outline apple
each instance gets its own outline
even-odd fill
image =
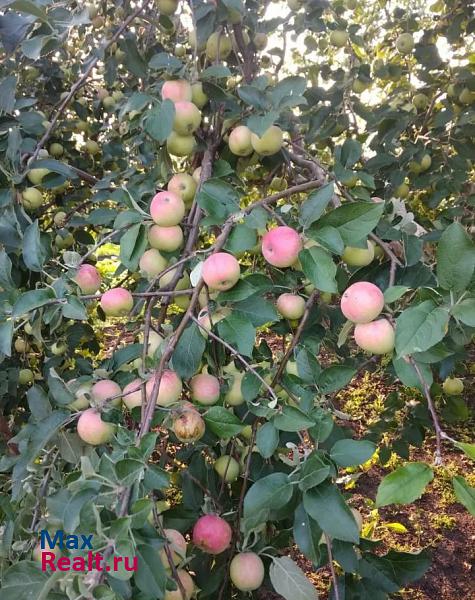
[[[91,294],[95,294],[100,288],[101,284],[101,277],[97,269],[92,265],[86,264],[82,264],[79,268],[76,273],[74,280],[79,287],[82,292],[87,295]]]
[[[115,382],[109,379],[105,379],[95,383],[90,390],[91,397],[97,407],[101,407],[105,403],[115,406],[119,406],[121,402],[120,394],[122,393],[120,386]]]
[[[101,418],[100,412],[95,409],[91,408],[84,411],[79,417],[77,425],[77,432],[80,438],[85,442],[91,445],[100,445],[109,442],[112,438],[117,428],[113,424],[104,422]]]
[[[249,156],[254,151],[251,142],[251,131],[246,125],[239,125],[230,132],[228,140],[229,149],[234,155],[242,157]]]
[[[167,541],[174,565],[176,566],[186,557],[187,543],[185,539],[181,533],[174,529],[164,529],[163,532]],[[165,569],[169,569],[170,565],[168,559],[167,554],[164,548],[161,548],[159,552],[160,559],[162,564]]]
[[[208,38],[206,45],[206,54],[208,59],[213,62],[219,58],[219,60],[224,60],[231,54],[232,50],[232,42],[230,37],[220,32],[213,32]]]
[[[116,104],[115,98],[109,95],[104,98],[102,102],[103,106],[106,111],[110,111],[114,109]]]
[[[395,192],[395,196],[402,199],[407,197],[409,193],[409,186],[405,183],[403,183],[396,187]]]
[[[165,591],[165,595],[163,596],[163,600],[191,600],[194,593],[194,584],[193,580],[187,571],[181,569],[177,569],[177,575],[185,591],[185,599],[183,596],[179,588],[173,591],[167,590]]]
[[[208,554],[216,555],[225,551],[231,545],[232,531],[230,525],[223,519],[217,515],[213,514],[210,514],[200,517],[193,527],[192,538],[193,544]]]
[[[58,227],[60,228],[64,227],[66,220],[67,214],[63,211],[59,211],[54,215],[53,220],[54,224]]]
[[[33,168],[28,171],[27,176],[30,181],[33,185],[40,185],[44,177],[50,173],[50,170],[45,168]]]
[[[374,245],[369,241],[367,241],[367,249],[348,246],[346,246],[342,255],[342,259],[348,266],[355,267],[360,267],[369,265],[373,261],[375,254]]]
[[[159,192],[153,197],[150,208],[150,213],[153,220],[156,224],[164,227],[168,227],[178,225],[184,217],[186,209],[184,202],[179,195],[167,190],[168,191]]]
[[[375,285],[369,282],[363,281],[352,284],[343,294],[340,304],[341,311],[347,319],[355,323],[360,324],[368,323],[378,317],[384,307],[384,296],[380,289]]]
[[[157,5],[160,13],[164,15],[169,16],[173,15],[176,11],[178,6],[178,0],[158,0]]]
[[[288,267],[294,264],[298,258],[299,253],[302,249],[302,241],[300,236],[297,231],[287,226],[279,226],[265,233],[262,239],[262,243],[261,247],[263,256],[268,263],[279,268]]]
[[[222,479],[227,483],[231,483],[237,480],[239,476],[240,470],[240,466],[237,460],[229,455],[222,455],[215,461],[213,466],[215,470]]]
[[[204,281],[209,288],[213,290],[225,291],[230,289],[238,282],[240,275],[240,266],[235,257],[228,253],[224,252],[218,252],[208,257],[204,262],[201,274]]]
[[[254,45],[258,51],[263,51],[266,47],[268,42],[268,38],[266,34],[262,32],[257,32],[254,36],[253,41]]]
[[[169,252],[173,252],[181,247],[184,239],[181,227],[177,225],[175,226],[165,227],[157,225],[153,225],[148,232],[148,240],[153,249]]]
[[[287,181],[282,177],[273,177],[269,186],[270,189],[274,191],[281,191],[286,189],[287,187]]]
[[[191,155],[195,149],[196,141],[193,135],[186,135],[184,136],[180,135],[174,131],[168,136],[166,144],[169,154],[179,157],[183,157]]]
[[[59,548],[56,547],[52,548],[47,547],[47,548],[42,549],[40,543],[38,543],[33,550],[32,555],[33,560],[38,563],[42,564],[42,560],[43,553],[53,553],[55,557],[55,560],[61,556],[61,552]],[[50,536],[53,537],[53,535]]]
[[[178,58],[182,58],[186,56],[186,47],[181,44],[176,44],[174,50],[174,55]]]
[[[172,370],[168,369],[163,372],[160,380],[158,394],[156,401],[157,406],[167,407],[178,401],[182,393],[182,382],[178,375]],[[150,400],[156,380],[156,376],[154,375],[146,382],[146,394],[148,399]]]
[[[459,378],[452,377],[447,377],[444,382],[442,386],[443,390],[446,394],[450,396],[455,395],[459,395],[463,392],[464,386],[463,381]]]
[[[92,140],[88,139],[85,143],[85,150],[88,154],[92,155],[96,155],[100,152],[100,148],[98,143],[94,140]]]
[[[121,316],[127,316],[133,308],[133,298],[130,292],[124,288],[118,287],[119,288],[114,288],[107,291],[102,295],[100,303],[102,309],[106,316],[120,317]]]
[[[394,349],[395,337],[394,328],[388,320],[384,319],[379,319],[368,323],[361,323],[356,325],[354,331],[354,339],[358,346],[364,350],[373,354],[385,354],[390,352]]]
[[[185,80],[168,80],[170,81],[165,81],[162,87],[161,94],[163,100],[168,99],[174,102],[188,101],[192,101],[192,91],[191,86],[189,82]]]
[[[226,393],[224,399],[227,404],[231,406],[237,406],[242,405],[245,401],[244,397],[242,393],[242,381],[245,374],[241,372],[235,371],[233,374],[233,381],[231,386]]]
[[[281,149],[283,141],[283,133],[279,126],[272,125],[260,136],[254,133],[251,133],[251,143],[254,150],[261,156],[267,156],[275,154]]]
[[[74,243],[74,238],[72,234],[68,232],[64,237],[60,234],[56,235],[54,243],[55,243],[56,247],[60,250],[71,247]]]
[[[193,401],[203,405],[213,405],[219,400],[220,394],[220,384],[218,378],[207,373],[196,374],[191,380],[190,383],[191,397]]]
[[[201,124],[201,112],[196,105],[189,101],[181,101],[175,103],[175,114],[173,124],[173,129],[180,135],[187,136],[195,132]]]
[[[299,319],[303,316],[305,309],[305,299],[297,294],[283,293],[278,297],[276,305],[277,310],[284,318],[291,319]]]
[[[181,441],[185,443],[193,443],[202,438],[205,432],[205,423],[198,411],[192,406],[185,406],[180,412],[180,413],[173,423],[173,431],[176,437]]]
[[[194,29],[191,29],[188,33],[188,42],[190,46],[194,51],[195,48],[198,52],[202,52],[206,47],[206,40],[202,39],[198,41],[197,38],[196,33]]]
[[[196,192],[197,184],[194,178],[190,175],[186,173],[179,173],[172,176],[168,183],[167,188],[170,191],[181,197],[187,208],[191,207]]]
[[[428,154],[424,154],[421,159],[419,165],[420,165],[420,169],[421,171],[425,171],[429,169],[432,163],[432,160],[430,155]]]
[[[201,179],[201,167],[202,166],[198,167],[193,171],[192,177],[197,185],[200,183]]]
[[[92,380],[87,382],[83,383],[75,390],[74,394],[75,398],[72,402],[67,405],[71,410],[80,411],[84,410],[90,406],[90,396],[92,385]]]
[[[56,356],[60,356],[64,354],[67,350],[67,345],[63,342],[55,342],[51,345],[50,349],[51,353]]]
[[[49,152],[51,156],[57,157],[61,156],[64,152],[64,147],[59,143],[56,142],[51,144],[49,148]]]
[[[216,311],[210,315],[208,306],[206,306],[198,313],[198,321],[200,325],[200,333],[206,338],[208,337],[208,333],[216,323],[223,319],[230,314],[230,308],[222,308]]]
[[[413,51],[414,45],[414,40],[412,34],[408,33],[404,33],[399,35],[396,41],[396,48],[400,53],[405,55],[409,54]]]
[[[296,12],[300,10],[300,9],[303,5],[303,0],[287,0],[288,7],[293,11]]]
[[[23,190],[22,195],[22,204],[26,210],[35,210],[42,206],[44,202],[44,198],[42,193],[37,189],[33,187],[28,187]]]
[[[352,89],[356,94],[360,94],[364,92],[370,85],[370,83],[357,78],[357,79],[354,80],[352,85]]]
[[[414,96],[412,100],[413,104],[417,110],[424,110],[429,104],[429,99],[426,95],[422,93],[419,93]]]
[[[264,564],[260,557],[255,552],[243,552],[234,556],[230,564],[230,577],[232,582],[237,589],[244,592],[250,592],[258,589],[262,585],[265,574]]]
[[[333,30],[330,34],[329,40],[331,45],[337,48],[341,48],[345,46],[349,39],[349,35],[347,31],[343,30]]]
[[[28,368],[24,368],[26,369],[20,369],[19,372],[18,377],[18,381],[20,385],[25,385],[34,381],[34,374],[32,370]]]
[[[155,355],[156,351],[161,345],[165,339],[161,335],[154,330],[150,328],[148,335],[148,339],[147,356],[153,357]],[[139,338],[139,343],[144,343],[144,333],[140,331]]]
[[[192,93],[192,102],[201,110],[207,103],[209,99],[205,92],[203,90],[203,86],[201,82],[197,82],[191,85]]]
[[[460,103],[465,105],[469,105],[473,103],[475,99],[475,93],[473,92],[468,88],[463,88],[463,89],[459,95],[458,99]]]
[[[157,249],[151,248],[143,253],[139,261],[139,266],[142,276],[150,280],[154,279],[167,267],[168,263],[167,259],[163,257]]]

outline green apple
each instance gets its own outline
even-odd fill
[[[463,392],[464,386],[463,381],[459,378],[455,378],[447,377],[443,383],[443,390],[446,394],[451,396],[454,395],[459,395]]]
[[[347,31],[343,30],[333,30],[330,34],[329,40],[331,45],[337,48],[342,48],[347,44],[349,37]]]
[[[414,40],[412,34],[408,33],[404,33],[399,35],[396,41],[396,47],[398,51],[402,54],[406,55],[411,53],[414,47]]]
[[[22,204],[26,210],[35,210],[42,206],[44,201],[44,198],[41,192],[37,189],[33,187],[29,187],[22,191]]]

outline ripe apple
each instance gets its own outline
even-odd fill
[[[34,374],[32,370],[28,368],[24,368],[26,369],[21,369],[19,370],[18,379],[18,383],[21,385],[25,385],[34,381]]]
[[[347,319],[355,323],[360,324],[368,323],[378,317],[384,306],[384,296],[380,289],[375,285],[369,282],[363,281],[351,285],[343,294],[340,305],[342,312]]]
[[[337,48],[341,48],[345,46],[348,42],[349,36],[348,32],[344,30],[333,30],[330,34],[329,40],[331,45]]]
[[[154,279],[166,268],[168,263],[167,259],[163,257],[157,249],[151,248],[143,253],[139,261],[139,266],[142,276],[150,280]]]
[[[203,279],[208,287],[213,290],[225,291],[230,289],[238,282],[240,275],[240,266],[235,257],[228,253],[224,252],[218,252],[208,257],[204,262],[201,275]]]
[[[186,135],[184,136],[180,135],[174,131],[168,136],[166,144],[169,154],[179,157],[183,157],[191,155],[195,149],[196,141],[193,135]]]
[[[57,157],[61,156],[64,152],[64,147],[59,143],[56,142],[51,144],[49,148],[49,152],[51,156]]]
[[[207,104],[209,97],[203,92],[203,86],[201,82],[197,82],[191,85],[192,93],[192,101],[200,110]]]
[[[100,303],[101,307],[107,317],[108,316],[119,317],[128,315],[133,307],[133,298],[130,292],[124,288],[114,288],[107,291],[102,295]]]
[[[87,295],[91,294],[95,294],[100,288],[101,284],[101,277],[97,269],[92,265],[84,264],[79,267],[75,276],[74,280],[77,284],[82,292]]]
[[[450,396],[455,395],[459,395],[463,392],[464,386],[463,381],[459,378],[452,377],[447,377],[444,382],[442,386],[443,390],[446,394]]]
[[[406,55],[411,53],[414,47],[414,40],[412,34],[408,33],[404,33],[399,35],[396,41],[396,47],[398,51],[402,54]]]
[[[167,191],[159,192],[153,197],[150,208],[150,213],[153,220],[156,224],[164,227],[168,227],[178,225],[185,215],[185,204],[181,197],[173,192]]]
[[[240,470],[240,466],[237,460],[229,455],[222,455],[215,461],[213,466],[215,470],[222,479],[227,483],[231,483],[237,480],[239,476]]]
[[[228,142],[229,147],[231,151],[234,155],[242,157],[248,156],[253,153],[253,148],[251,142],[251,131],[248,127],[243,125],[240,125],[233,129],[229,135]]]
[[[112,438],[116,429],[114,425],[103,421],[100,414],[96,409],[91,408],[84,411],[79,417],[77,425],[77,432],[80,438],[85,442],[92,445],[99,445],[109,442]]]
[[[96,407],[101,407],[106,403],[113,406],[119,406],[122,400],[120,396],[122,391],[119,385],[115,382],[109,379],[105,379],[95,383],[92,387],[90,393],[93,401]]]
[[[218,378],[207,373],[201,373],[193,377],[190,382],[191,397],[193,401],[203,405],[213,405],[219,400],[220,394],[220,384]]]
[[[267,156],[275,154],[281,149],[283,141],[283,133],[279,126],[272,125],[260,136],[254,133],[251,133],[251,143],[254,150],[259,154],[263,156]]]
[[[288,267],[294,264],[298,258],[298,254],[302,249],[302,241],[300,236],[297,231],[287,226],[278,226],[264,234],[262,241],[262,253],[266,261],[270,264],[279,268]]]
[[[175,103],[175,114],[173,124],[173,129],[180,135],[187,136],[195,132],[201,124],[201,112],[195,104],[189,101],[181,101]]]
[[[164,227],[157,225],[153,225],[148,232],[148,240],[153,249],[169,252],[173,252],[181,247],[183,243],[183,232],[180,226],[176,225],[177,226]]]
[[[262,584],[264,579],[265,573],[264,565],[260,557],[255,552],[243,552],[234,556],[230,564],[230,577],[232,582],[237,589],[244,592],[250,592],[258,589]]]
[[[192,540],[195,546],[207,553],[215,555],[223,552],[230,546],[232,535],[232,531],[230,525],[223,519],[217,515],[213,514],[210,514],[200,517],[193,527]]]
[[[348,246],[346,246],[342,255],[342,259],[348,266],[355,267],[360,267],[369,265],[373,260],[375,255],[374,246],[370,241],[367,241],[367,249],[360,248]]]
[[[395,332],[390,322],[385,319],[379,319],[368,323],[361,323],[356,325],[354,331],[354,339],[358,346],[364,350],[373,354],[385,354],[390,352],[394,349],[395,337]]]
[[[173,370],[165,370],[161,376],[156,404],[159,406],[166,407],[177,402],[181,395],[182,391],[182,382],[178,375]],[[148,399],[150,400],[156,379],[153,375],[146,384],[146,394]]]
[[[193,202],[197,186],[195,179],[190,175],[186,173],[179,173],[172,176],[168,183],[167,188],[170,191],[181,197],[187,208],[191,207],[192,202]]]
[[[192,600],[191,599],[194,593],[194,584],[193,580],[187,571],[183,569],[177,569],[177,575],[185,591],[185,598],[183,599],[180,589],[174,590],[175,591],[166,590],[162,600]]]
[[[295,319],[299,319],[303,316],[305,309],[305,299],[297,294],[285,293],[278,297],[276,305],[277,311],[285,318],[294,320]]]
[[[217,60],[217,59],[222,60],[226,59],[230,54],[232,50],[232,42],[230,37],[225,34],[218,32],[213,32],[208,38],[206,45],[206,54],[208,59],[213,62]]]
[[[168,99],[174,102],[188,101],[192,101],[192,91],[191,86],[189,82],[185,80],[168,80],[170,81],[165,81],[162,87],[161,94],[163,100]]]
[[[158,0],[157,4],[160,13],[169,16],[173,15],[176,11],[178,6],[178,0]]]
[[[183,408],[178,416],[173,423],[173,431],[176,437],[181,441],[187,443],[194,443],[203,437],[205,430],[205,422],[197,410],[191,405]]]
[[[164,529],[163,532],[168,543],[174,566],[179,564],[186,557],[187,543],[185,539],[181,533],[174,529]],[[169,569],[170,565],[168,559],[167,554],[164,548],[161,548],[159,552],[160,559],[162,564],[165,569]]]
[[[26,210],[35,210],[42,206],[44,202],[44,198],[42,193],[36,188],[32,187],[28,187],[23,190],[22,195],[22,204]]]

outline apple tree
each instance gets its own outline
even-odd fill
[[[452,423],[470,418],[466,395],[471,373],[466,356],[475,328],[473,219],[475,141],[474,6],[472,1],[269,0],[156,0],[83,3],[73,0],[5,0],[0,3],[0,434],[1,598],[143,600],[266,598],[271,589],[287,600],[316,599],[317,590],[290,555],[293,546],[317,571],[329,567],[331,599],[384,599],[421,577],[430,565],[429,552],[384,551],[365,529],[349,485],[369,460],[388,472],[367,502],[375,508],[415,502],[438,473],[448,446],[474,460],[475,445],[456,438]],[[94,549],[110,567],[115,557],[138,557],[138,570],[43,570],[39,531],[92,535]],[[338,404],[338,393],[367,372],[382,379],[389,390],[379,420],[356,425]],[[452,480],[455,497],[475,516],[475,488],[463,472]],[[433,465],[414,460],[412,452],[424,443],[433,449]],[[67,547],[61,556],[72,559],[88,551]]]

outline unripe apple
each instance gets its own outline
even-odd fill
[[[442,386],[443,390],[446,394],[450,396],[455,395],[459,395],[463,392],[464,386],[463,381],[459,378],[455,378],[447,377],[444,382]]]
[[[348,32],[344,30],[333,30],[330,34],[329,40],[331,45],[337,48],[342,48],[347,44],[349,37]]]
[[[197,82],[191,85],[192,93],[192,101],[200,110],[204,107],[208,101],[208,97],[203,90],[203,86],[201,82]]]
[[[342,260],[349,266],[356,267],[360,267],[369,265],[373,260],[375,255],[374,246],[370,241],[367,241],[367,249],[360,248],[348,246],[346,246],[342,255]]]
[[[82,292],[87,295],[91,294],[95,294],[100,288],[101,284],[101,277],[97,269],[92,265],[87,264],[83,264],[78,269],[74,280],[77,284]]]
[[[266,261],[272,265],[280,268],[292,266],[298,258],[299,253],[302,249],[302,241],[297,231],[287,226],[279,226],[265,233],[262,239],[262,253]]]
[[[82,120],[78,120],[76,123],[75,127],[76,131],[81,132],[86,132],[88,129],[88,124],[86,121]]]
[[[253,41],[255,46],[257,50],[264,50],[266,47],[268,42],[268,38],[266,34],[262,32],[257,32],[254,37]]]
[[[114,90],[112,93],[112,98],[117,102],[123,98],[124,97],[124,93],[120,90]]]
[[[180,226],[176,225],[177,226],[164,227],[157,225],[153,225],[148,232],[148,240],[153,249],[169,252],[173,252],[181,247],[183,243],[183,232]]]
[[[303,316],[305,309],[305,299],[297,294],[285,293],[279,296],[277,300],[276,307],[278,311],[284,318],[291,319],[299,319]]]
[[[286,189],[287,187],[287,181],[282,177],[273,177],[269,186],[270,189],[274,191],[281,191]]]
[[[200,333],[206,338],[208,337],[208,333],[216,323],[223,319],[230,314],[230,308],[222,308],[216,311],[210,315],[208,306],[206,306],[198,313],[198,321],[200,325]]]
[[[206,45],[206,54],[209,60],[213,62],[219,58],[221,60],[226,59],[230,54],[232,50],[232,42],[229,36],[226,35],[219,32],[213,32],[208,38]]]
[[[78,387],[74,393],[76,399],[67,405],[71,410],[80,411],[84,410],[89,407],[90,403],[90,397],[92,385],[91,381],[82,384]]]
[[[100,149],[99,144],[94,140],[90,140],[90,139],[86,141],[85,145],[85,149],[87,153],[91,155],[95,155],[99,153]]]
[[[105,20],[103,16],[99,15],[91,19],[91,24],[94,29],[99,29],[103,27],[105,23]]]
[[[163,343],[164,339],[159,333],[152,329],[150,329],[148,335],[148,339],[147,356],[153,357],[158,349],[161,345]],[[139,337],[139,342],[143,344],[144,342],[144,336],[143,332],[140,332]]]
[[[163,100],[168,99],[174,102],[188,101],[192,101],[192,91],[191,86],[188,81],[184,80],[168,80],[170,81],[165,81],[162,87],[161,94]]]
[[[32,555],[33,560],[38,563],[42,564],[42,557],[43,553],[53,553],[55,557],[55,560],[61,556],[61,552],[59,548],[56,547],[52,548],[47,547],[47,548],[42,549],[40,543],[38,543],[33,550]]]
[[[289,360],[286,365],[285,369],[287,374],[292,375],[299,377],[298,367],[297,366],[297,362],[294,360]]]
[[[180,135],[173,130],[167,139],[166,143],[169,154],[179,157],[183,157],[191,155],[195,149],[196,141],[193,135],[188,135],[184,136]]]
[[[194,545],[209,554],[217,555],[223,552],[230,546],[232,535],[232,531],[230,525],[223,519],[217,515],[213,514],[201,516],[195,524],[193,529],[192,538]]]
[[[237,589],[244,592],[248,592],[256,590],[262,585],[264,579],[265,573],[264,565],[260,557],[255,552],[244,552],[234,556],[230,564],[230,577],[232,582]]]
[[[28,171],[27,176],[30,181],[33,185],[39,185],[42,181],[44,177],[50,173],[50,170],[45,168],[33,168]]]
[[[191,600],[194,592],[194,584],[193,580],[187,571],[181,569],[177,569],[177,575],[185,591],[185,598],[183,599],[180,589],[174,590],[175,591],[166,590],[164,595],[163,600]]]
[[[150,208],[150,213],[153,220],[156,224],[164,227],[168,227],[178,225],[185,215],[185,204],[180,196],[170,191],[165,191],[163,192],[159,192],[153,197]]]
[[[201,122],[201,112],[196,105],[189,101],[175,102],[175,114],[173,124],[173,129],[180,135],[187,136],[195,132],[198,128]]]
[[[157,406],[167,407],[177,402],[181,395],[182,391],[182,382],[178,375],[173,370],[165,370],[161,377],[159,386],[158,395],[156,401]],[[146,394],[148,399],[150,400],[155,383],[157,377],[153,376],[146,384]]]
[[[240,471],[240,465],[236,459],[229,455],[222,455],[215,461],[213,465],[215,470],[218,474],[224,481],[228,483],[232,483],[238,479]]]
[[[354,331],[354,339],[358,346],[364,350],[373,354],[385,354],[394,350],[395,336],[394,328],[388,320],[384,319],[380,319],[367,323],[361,323],[356,325]]]
[[[402,54],[406,55],[412,52],[414,45],[414,41],[413,36],[409,33],[404,33],[399,35],[396,41],[396,47],[398,51]]]
[[[52,156],[57,157],[61,156],[64,152],[64,147],[59,143],[56,142],[51,144],[49,148],[49,152]]]
[[[114,288],[105,292],[102,296],[100,301],[101,307],[106,316],[111,316],[116,317],[127,316],[133,308],[133,298],[130,292],[124,288]]]
[[[173,431],[176,437],[181,441],[187,443],[193,443],[202,438],[205,432],[205,423],[198,411],[192,406],[192,405],[183,407],[173,423]]]
[[[288,7],[293,11],[296,12],[300,10],[300,9],[303,5],[303,0],[287,0]]]
[[[176,11],[178,6],[178,0],[158,0],[157,5],[160,13],[169,16],[173,15]]]
[[[42,193],[36,188],[32,187],[28,187],[23,190],[22,195],[22,204],[26,210],[35,210],[42,206],[44,202],[44,198]]]
[[[174,50],[174,55],[178,58],[183,58],[185,55],[186,57],[186,47],[181,44],[176,44]]]
[[[64,354],[67,350],[67,345],[63,342],[55,342],[51,345],[50,349],[51,353],[56,356],[60,356]]]
[[[158,250],[153,248],[144,252],[139,261],[139,266],[142,276],[150,280],[155,279],[167,266],[168,262],[166,258],[162,256]]]
[[[395,190],[395,196],[402,199],[407,197],[409,193],[409,186],[405,183],[401,183]]]
[[[424,154],[421,159],[420,163],[419,163],[421,171],[425,171],[429,169],[432,163],[431,156],[428,154]]]
[[[225,291],[230,289],[238,282],[240,275],[240,266],[235,257],[228,253],[224,252],[218,252],[208,257],[204,262],[201,274],[203,279],[208,287],[213,290]]]
[[[106,404],[114,406],[119,406],[121,402],[120,394],[122,393],[120,386],[115,382],[109,379],[105,379],[95,383],[91,389],[91,396],[96,406],[100,407],[106,403]]]
[[[115,98],[113,96],[109,95],[103,99],[102,104],[105,110],[107,111],[111,111],[115,108],[116,104]]]
[[[234,155],[242,157],[248,156],[253,153],[253,148],[251,142],[251,131],[248,127],[243,125],[240,125],[233,129],[229,135],[228,144],[231,151]]]
[[[16,352],[20,353],[24,353],[29,351],[30,349],[30,345],[28,341],[22,338],[16,338],[14,342],[14,348]]]
[[[251,143],[253,148],[259,155],[266,156],[272,155],[280,151],[283,141],[283,133],[279,126],[272,125],[260,136],[254,133],[251,133]]]
[[[475,93],[473,92],[468,88],[464,88],[461,92],[458,98],[458,99],[461,104],[468,105],[472,104],[475,100]]]
[[[21,369],[19,370],[18,381],[20,385],[25,385],[34,381],[34,374],[32,370],[31,369],[25,368],[26,369]]]
[[[55,244],[59,251],[60,250],[65,249],[71,247],[74,243],[74,238],[72,234],[68,232],[63,238],[63,236],[59,234],[55,236]]]
[[[191,396],[192,400],[203,405],[213,405],[219,400],[220,394],[220,385],[219,381],[215,376],[205,373],[201,373],[193,377],[190,382]]]
[[[194,178],[190,175],[186,173],[179,173],[172,176],[167,185],[167,190],[172,192],[181,197],[186,207],[190,207],[193,201],[196,192],[197,184]]]
[[[179,564],[186,556],[187,544],[186,540],[180,532],[174,529],[164,529],[163,532],[168,543],[174,566]],[[161,548],[159,552],[160,559],[164,568],[169,570],[170,566],[168,559],[167,554],[164,548]]]
[[[380,314],[384,306],[384,296],[380,289],[375,285],[369,282],[362,281],[351,285],[343,294],[340,305],[341,311],[347,319],[355,323],[362,324],[371,322]]]
[[[421,93],[417,94],[413,97],[413,104],[417,110],[422,110],[426,108],[429,104],[429,99],[425,94]]]
[[[54,215],[53,220],[54,224],[58,227],[60,228],[64,227],[67,214],[63,211],[59,211]]]
[[[360,94],[364,92],[370,85],[370,83],[357,78],[357,79],[354,80],[352,85],[352,89],[356,94]]]
[[[202,166],[198,167],[193,171],[192,177],[197,185],[200,183],[201,177],[201,167]]]
[[[231,406],[238,406],[244,403],[245,399],[242,393],[242,381],[244,377],[244,373],[238,372],[237,371],[233,373],[233,381],[231,386],[226,393],[224,399],[227,404]]]
[[[194,51],[195,47],[198,52],[202,52],[206,47],[206,41],[202,39],[198,40],[196,35],[196,31],[193,29],[188,32],[188,42],[190,46]]]
[[[92,445],[100,445],[109,442],[112,438],[116,429],[113,424],[104,422],[101,418],[100,412],[92,408],[90,408],[83,412],[78,419],[77,428],[77,432],[80,438],[85,442]]]

